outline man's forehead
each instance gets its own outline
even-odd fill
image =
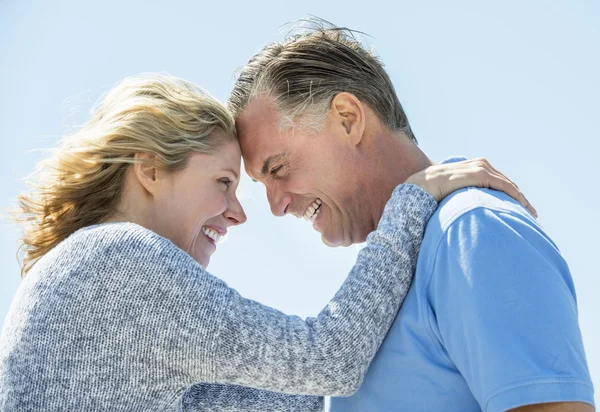
[[[238,136],[246,171],[254,179],[258,179],[268,170],[269,164],[276,160],[284,154],[278,144],[277,139],[281,137],[281,132],[278,127],[278,118],[274,107],[270,99],[259,96],[252,100],[240,114],[236,120],[236,124],[238,131]]]
[[[254,125],[261,125],[266,123],[270,125],[276,125],[279,116],[275,105],[271,98],[263,94],[261,94],[251,99],[246,106],[237,117],[236,122],[240,124],[245,128]]]
[[[238,116],[236,120],[236,126],[240,143],[246,150],[262,143],[263,137],[275,131],[276,121],[276,117],[272,106],[273,105],[261,98],[251,100]]]
[[[259,177],[259,172],[262,170],[262,166],[268,158],[275,154],[269,146],[269,138],[261,138],[263,132],[259,129],[258,131],[249,133],[239,133],[239,140],[241,149],[241,153],[244,161],[245,169],[251,177],[255,179]]]

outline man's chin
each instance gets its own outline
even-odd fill
[[[365,243],[366,241],[367,235],[361,236],[354,239],[345,238],[342,236],[334,236],[326,234],[321,234],[321,238],[323,243],[327,246],[332,247],[348,247],[357,244]]]
[[[351,245],[353,243],[349,241],[344,241],[346,240],[341,237],[337,237],[329,236],[325,234],[321,234],[321,238],[323,243],[327,246],[333,248],[343,246],[341,247],[346,247]]]

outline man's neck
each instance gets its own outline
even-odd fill
[[[379,129],[379,133],[371,134],[369,141],[371,155],[369,160],[372,165],[369,180],[375,184],[369,185],[373,191],[370,195],[377,201],[373,203],[372,218],[375,223],[379,222],[386,204],[390,198],[394,188],[403,183],[412,175],[421,171],[434,164],[420,149],[413,141],[402,133]]]

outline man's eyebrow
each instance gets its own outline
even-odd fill
[[[268,174],[271,167],[271,164],[282,159],[283,158],[285,158],[287,154],[285,153],[281,153],[283,154],[272,155],[267,158],[264,162],[261,171],[262,176],[266,176]]]

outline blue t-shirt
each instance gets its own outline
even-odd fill
[[[468,188],[454,193],[443,201],[427,226],[413,283],[400,312],[372,363],[360,389],[351,397],[331,399],[331,412],[454,411],[501,411],[529,404],[562,401],[579,401],[593,404],[593,391],[578,323],[575,291],[568,266],[556,246],[532,216],[513,199],[502,193],[485,189]]]

